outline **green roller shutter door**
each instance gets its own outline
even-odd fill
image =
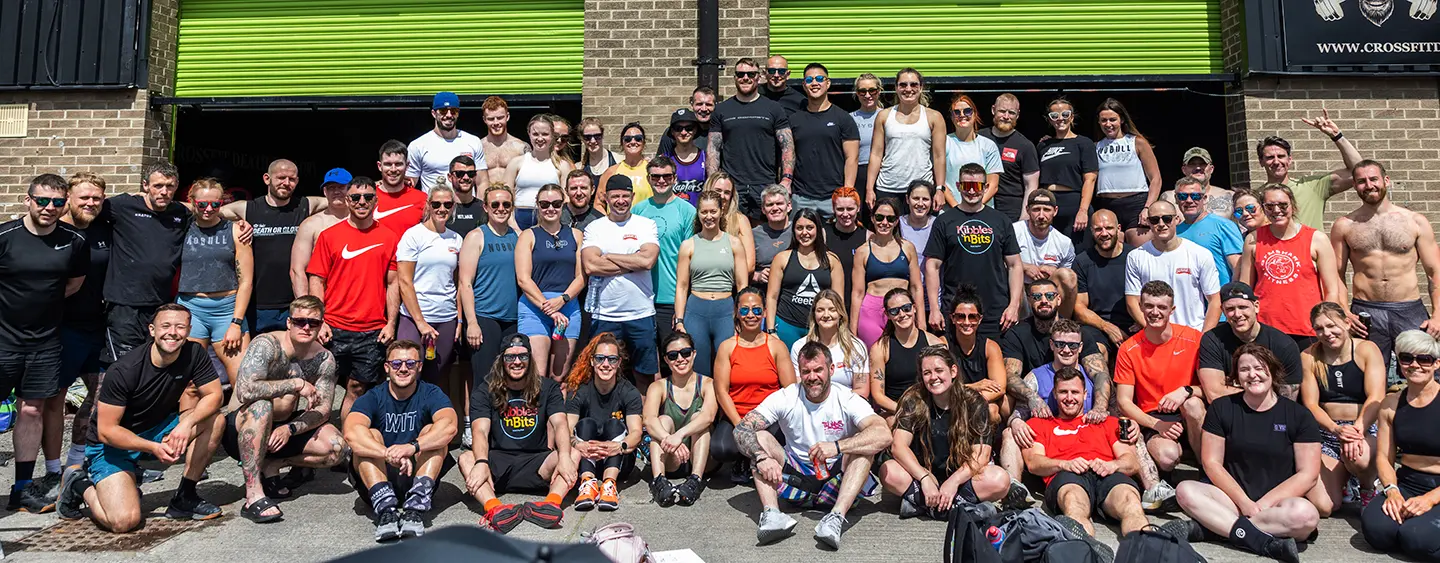
[[[798,68],[811,61],[823,62],[836,77],[853,77],[862,72],[892,75],[907,65],[933,76],[1133,75],[1138,74],[1209,74],[1223,72],[1219,0],[886,0],[770,0],[770,51],[785,56]]]
[[[474,0],[182,0],[177,51],[175,96],[188,97],[412,95],[448,90],[460,93],[532,94],[569,94],[581,92],[584,21],[583,0],[531,0],[524,2],[487,2]]]

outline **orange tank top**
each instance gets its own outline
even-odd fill
[[[1287,240],[1278,239],[1267,227],[1256,231],[1257,241],[1255,255],[1256,281],[1254,290],[1261,303],[1259,320],[1289,335],[1313,336],[1314,332],[1308,317],[1310,310],[1323,299],[1317,264],[1311,257],[1310,249],[1315,229],[1303,225],[1298,234]]]
[[[730,357],[730,383],[729,392],[738,414],[742,417],[746,415],[772,393],[780,389],[777,366],[768,346],[770,336],[767,332],[765,341],[761,344],[753,347],[742,347],[738,338]]]

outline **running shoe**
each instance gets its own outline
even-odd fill
[[[1142,509],[1148,512],[1176,512],[1179,508],[1175,488],[1165,481],[1161,481],[1154,487],[1147,490],[1142,494],[1141,503]]]
[[[690,474],[682,484],[675,488],[678,503],[683,506],[691,506],[699,499],[705,487],[704,482],[698,477]]]
[[[172,498],[165,514],[167,518],[183,520],[209,520],[221,516],[222,512],[219,507],[199,497],[187,498],[177,493]]]
[[[795,519],[783,513],[777,508],[766,508],[760,515],[757,533],[757,539],[760,544],[768,544],[779,540],[790,535],[798,523]]]
[[[42,477],[31,481],[24,489],[19,492],[19,504],[21,509],[34,514],[41,514],[53,511],[59,494],[59,486],[62,480],[61,473],[48,473]],[[16,494],[12,489],[12,499]]]
[[[504,535],[512,530],[524,519],[525,507],[513,504],[501,504],[486,512],[485,521],[480,524]]]
[[[1000,503],[1001,509],[1016,509],[1029,507],[1032,503],[1030,498],[1031,493],[1025,485],[1018,480],[1012,479],[1009,489],[1005,497],[1001,499]]]
[[[650,486],[653,502],[662,507],[668,507],[676,503],[676,487],[667,479],[663,476],[658,476],[653,478]],[[577,497],[577,510],[579,501]]]
[[[560,527],[563,519],[563,509],[555,503],[544,501],[533,501],[525,503],[523,516],[525,520],[543,528],[555,529]]]
[[[83,502],[83,493],[85,489],[91,486],[86,472],[78,467],[73,467],[63,475],[56,506],[60,518],[67,520],[75,520],[83,517],[80,507]]]
[[[399,536],[402,538],[410,538],[423,536],[425,530],[423,518],[421,513],[413,510],[405,510],[400,513],[399,520]]]
[[[815,527],[815,538],[822,543],[832,549],[839,549],[840,540],[844,530],[844,526],[848,523],[842,514],[834,512],[828,512]]]
[[[1175,537],[1184,539],[1188,542],[1200,542],[1205,540],[1206,536],[1206,530],[1197,522],[1193,520],[1184,518],[1179,518],[1165,523],[1159,526],[1161,530]]]
[[[600,511],[613,511],[617,510],[619,506],[618,489],[616,482],[612,479],[605,479],[602,485],[600,495],[596,504]]]
[[[598,481],[592,477],[584,480],[581,484],[576,498],[574,504],[574,509],[578,511],[588,511],[595,508],[596,500],[600,493],[600,489]]]
[[[375,542],[382,542],[392,541],[401,538],[399,519],[400,521],[400,515],[398,509],[390,508],[381,512],[377,515],[375,533]]]

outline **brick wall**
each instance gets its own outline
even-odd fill
[[[610,149],[618,151],[618,128],[626,122],[639,121],[651,134],[650,151],[658,146],[653,139],[668,125],[668,116],[674,109],[687,106],[689,95],[696,85],[696,0],[586,0],[585,5],[585,31],[583,97],[585,116],[598,117],[606,124]],[[720,48],[727,67],[721,70],[721,95],[731,94],[730,64],[743,56],[764,58],[768,45],[768,1],[740,0],[720,0]]]

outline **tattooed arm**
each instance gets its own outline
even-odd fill
[[[1039,396],[1037,392],[1025,385],[1021,372],[1022,364],[1019,359],[1011,358],[1004,359],[1006,373],[1007,391],[1012,397],[1020,400],[1017,405],[1027,406],[1034,417],[1043,418],[1051,418],[1051,413],[1045,403]]]
[[[759,462],[768,459],[758,439],[758,432],[764,432],[770,423],[763,418],[757,411],[753,410],[743,417],[740,424],[734,428],[734,438],[741,453],[746,456]]]
[[[1082,365],[1092,382],[1093,388],[1092,408],[1086,415],[1086,420],[1093,424],[1097,424],[1103,421],[1109,414],[1109,410],[1112,393],[1111,379],[1102,353],[1096,352],[1082,358]]]
[[[287,360],[280,344],[270,335],[263,335],[251,342],[238,370],[235,392],[238,397],[238,406],[242,407],[259,400],[273,400],[287,395],[300,393],[307,383],[302,379],[295,376],[282,379],[268,379],[272,373],[285,371],[283,365]]]
[[[713,175],[720,169],[721,159],[721,151],[723,147],[723,136],[717,127],[711,129],[707,135],[707,145],[705,166],[708,174]]]
[[[793,174],[795,167],[795,159],[794,140],[792,130],[788,127],[776,131],[776,138],[780,153],[780,163],[782,178],[780,183],[788,188],[792,185],[790,178]]]
[[[319,427],[327,423],[332,410],[338,370],[336,358],[327,350],[323,350],[313,358],[302,363],[301,368],[308,381],[313,372],[317,399],[306,406],[306,410],[292,422],[296,435]]]

